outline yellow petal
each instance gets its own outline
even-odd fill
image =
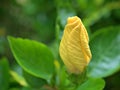
[[[75,74],[82,72],[84,69],[88,64],[91,58],[91,54],[88,43],[89,43],[89,40],[87,32],[83,24],[82,25],[82,21],[76,16],[72,17],[69,17],[68,20],[67,25],[65,27],[64,32],[60,45],[59,52],[60,50],[60,55],[69,72],[73,73],[77,73]]]

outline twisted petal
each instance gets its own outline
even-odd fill
[[[60,49],[60,55],[64,63],[68,69],[69,72],[74,73],[78,73],[82,72],[89,62],[91,58],[91,54],[88,43],[89,43],[89,40],[87,32],[85,28],[80,19],[76,16],[74,17],[72,17],[68,18],[68,21],[66,26],[65,27],[63,36],[61,41],[59,51]]]

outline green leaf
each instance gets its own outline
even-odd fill
[[[6,58],[4,58],[0,60],[0,90],[8,90],[9,82],[9,67],[8,62]]]
[[[24,39],[11,37],[9,36],[8,38],[10,46],[10,47],[15,58],[19,65],[27,72],[35,76],[45,79],[49,80],[51,78],[52,74],[54,71],[54,66],[53,61],[54,59],[52,54],[48,47],[47,47],[43,44],[35,41],[33,40]]]
[[[105,83],[103,79],[93,79],[91,78],[89,79],[85,82],[79,86],[78,87],[76,90],[103,90],[103,89],[105,85]]]
[[[24,77],[27,82],[30,86],[31,87],[35,88],[39,88],[48,83],[47,82],[45,79],[44,79],[36,77],[24,71],[23,70]]]
[[[14,80],[18,82],[21,86],[28,86],[28,85],[23,77],[21,76],[16,72],[11,70],[10,73]]]
[[[120,26],[115,26],[117,27],[113,26],[115,27],[110,27],[102,29],[96,32],[93,36],[91,42],[90,40],[90,45],[92,53],[92,57],[93,56],[91,61],[88,67],[88,76],[91,77],[106,77],[113,74],[117,71],[120,70]]]

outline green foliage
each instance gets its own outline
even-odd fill
[[[105,85],[105,83],[103,79],[95,79],[89,78],[88,80],[81,85],[79,86],[78,87],[76,90],[103,90],[103,89]]]
[[[23,77],[23,76],[20,75],[16,72],[11,70],[10,72],[10,76],[11,75],[13,80],[14,80],[21,85],[27,87],[25,86],[29,86],[28,85]]]
[[[22,66],[24,70],[38,77],[43,78],[47,80],[49,80],[51,78],[52,74],[54,71],[54,65],[53,63],[54,59],[52,53],[50,51],[44,44],[36,42],[37,41],[32,41],[25,39],[17,38],[17,39],[12,37],[8,37],[9,43],[10,43],[10,47],[18,63]]]
[[[104,90],[119,90],[120,88],[120,56],[120,0],[1,0],[0,3],[0,90]],[[85,79],[78,78],[75,76],[73,76],[73,80],[69,79],[69,76],[59,55],[59,43],[61,39],[66,21],[68,17],[74,16],[75,15],[81,18],[89,34],[90,40],[90,46],[92,53],[92,59],[90,63],[87,68],[87,77],[83,76],[84,78],[88,78],[87,80]],[[71,81],[78,82],[84,81],[84,83],[78,84],[76,88],[75,84]],[[15,36],[13,37],[8,37],[8,41],[6,38],[8,36]],[[23,38],[29,38],[27,39],[21,39]],[[1,58],[5,56],[7,58]],[[104,85],[106,81],[106,86]],[[19,37],[21,38],[14,38]],[[57,61],[57,63],[54,62]]]
[[[9,67],[8,62],[6,58],[2,58],[0,61],[0,90],[7,90],[9,86]]]
[[[109,27],[101,29],[94,33],[92,38],[90,42],[92,53],[93,56],[88,68],[89,69],[88,76],[91,77],[100,77],[98,78],[102,77],[106,77],[116,72],[120,69],[120,47],[119,49],[120,43],[120,26],[115,26],[117,27],[113,26],[115,27]]]
[[[36,77],[24,71],[24,73],[23,71],[24,77],[26,81],[29,85],[30,87],[35,88],[40,88],[44,85],[47,84],[47,81],[41,78]]]

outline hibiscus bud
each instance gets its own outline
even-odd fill
[[[89,46],[89,39],[88,34],[80,18],[76,16],[72,17],[69,17],[67,23],[67,25],[65,27],[61,42],[60,43],[59,52],[60,50],[60,55],[69,72],[72,73],[78,74],[83,72],[86,67],[90,61],[91,57],[92,57],[91,52]]]

